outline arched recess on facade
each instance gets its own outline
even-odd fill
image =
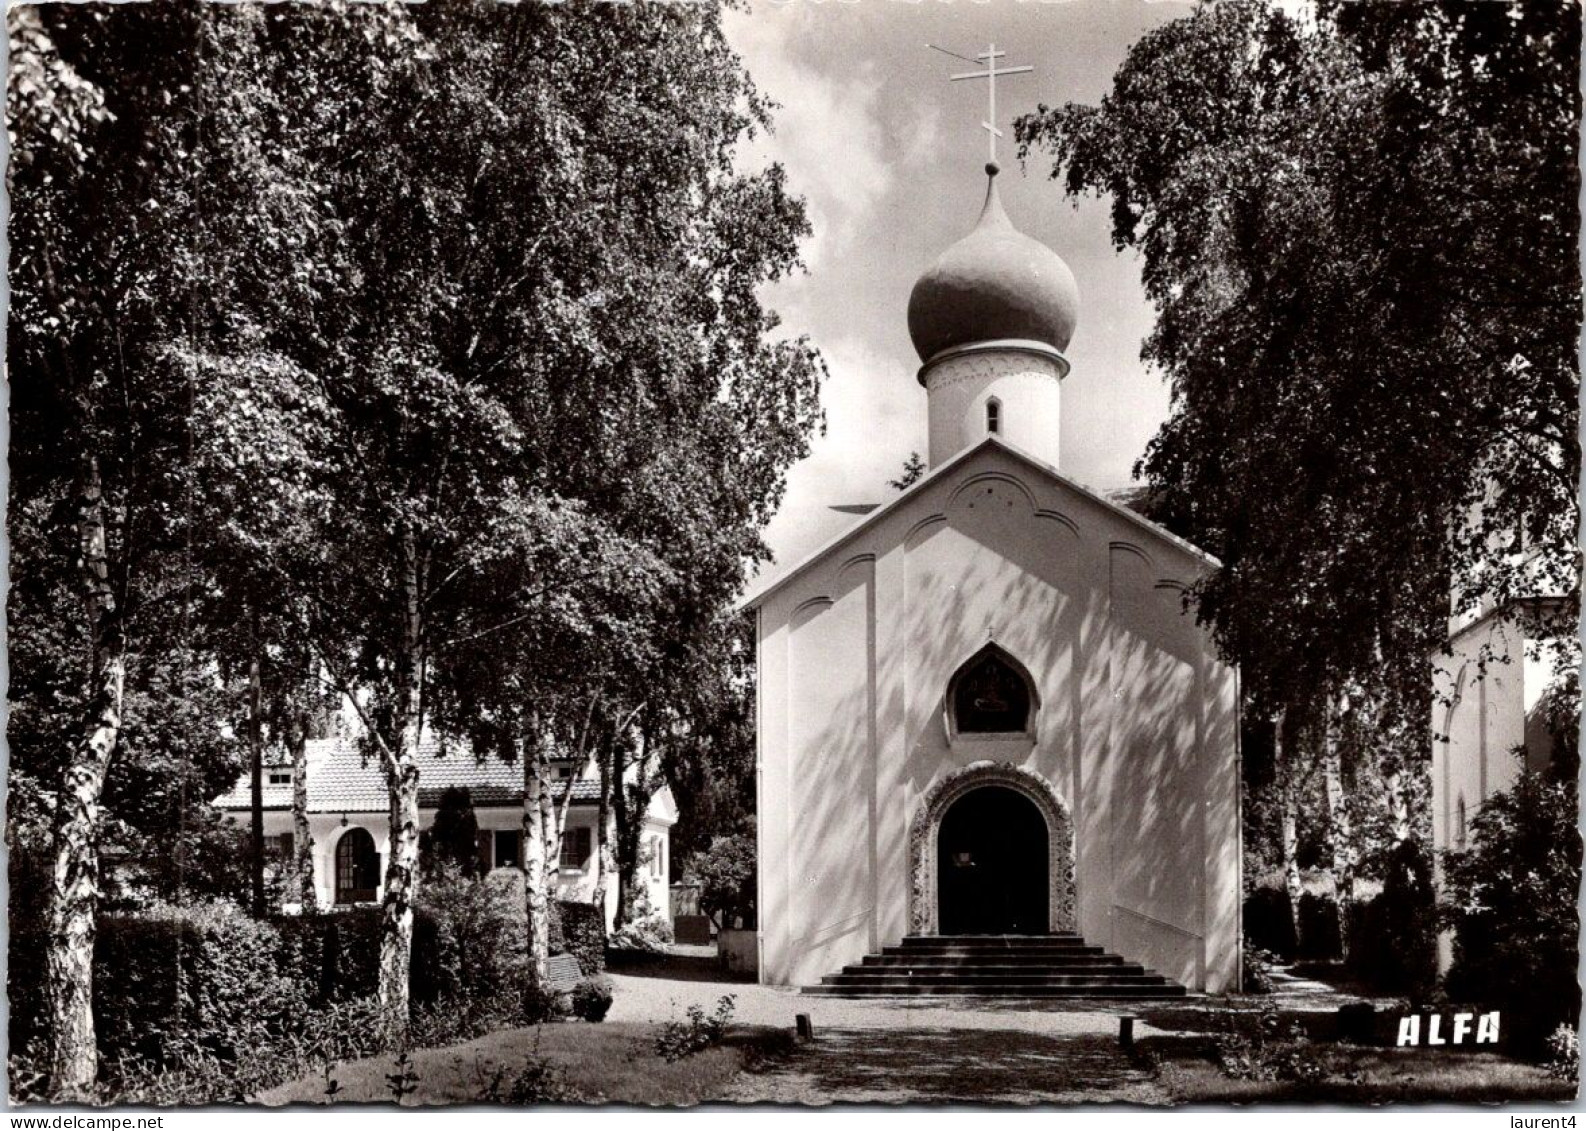
[[[995,642],[988,642],[960,665],[949,680],[943,704],[944,718],[950,743],[965,735],[997,737],[1023,736],[1033,740],[1036,733],[1036,718],[1040,705],[1038,688],[1027,668],[1014,656]],[[974,699],[988,695],[1000,701],[976,704]]]
[[[910,872],[910,933],[927,936],[938,932],[938,836],[943,817],[954,802],[972,790],[986,786],[1003,786],[1023,794],[1034,803],[1046,822],[1048,837],[1049,931],[1074,931],[1076,902],[1074,874],[1074,833],[1070,809],[1050,783],[1035,773],[1004,762],[983,761],[970,764],[939,779],[924,794],[911,822],[909,836]]]

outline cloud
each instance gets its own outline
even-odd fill
[[[910,111],[903,121],[891,124],[883,96],[883,81],[874,62],[864,62],[843,74],[828,73],[797,56],[802,14],[795,8],[762,7],[750,12],[728,10],[723,18],[727,39],[742,57],[759,90],[780,105],[773,115],[775,133],[761,136],[739,157],[745,168],[758,168],[774,160],[785,165],[792,189],[806,198],[814,234],[802,251],[811,272],[853,246],[879,202],[891,190],[901,168],[926,156],[940,136],[938,108]]]
[[[830,509],[833,505],[884,502],[895,494],[886,482],[898,476],[910,451],[924,452],[926,397],[912,370],[897,359],[878,353],[856,338],[843,338],[822,345],[830,376],[821,393],[827,420],[826,434],[813,442],[811,454],[790,470],[785,503],[765,533],[776,558],[772,573],[790,566],[856,519]]]

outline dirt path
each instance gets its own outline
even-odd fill
[[[723,981],[712,964],[672,961],[644,971],[615,972],[614,1022],[665,1022],[697,1004],[709,1013],[723,994],[735,996],[734,1022],[790,1029],[798,1012],[811,1015],[816,1040],[740,1074],[720,1097],[723,1102],[800,1104],[867,1103],[945,1104],[967,1102],[1021,1105],[1118,1102],[1159,1105],[1170,1102],[1149,1071],[1135,1067],[1117,1046],[1119,1008],[1073,1009],[1071,1004],[922,1001],[909,999],[851,1000],[803,995],[787,989]],[[1150,1026],[1139,1025],[1137,1035],[1148,1035]]]
[[[1023,1105],[1120,1102],[1160,1106],[1170,1101],[1148,1071],[1136,1067],[1119,1051],[1115,1038],[1094,1035],[1054,1036],[1009,1029],[918,1029],[885,1031],[868,1028],[818,1030],[815,1041],[800,1046],[793,1054],[737,1075],[722,1098],[725,1102],[797,1104],[866,1103],[926,1104],[967,1103]]]

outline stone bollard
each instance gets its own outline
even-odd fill
[[[1119,1045],[1125,1051],[1132,1051],[1134,1043],[1134,1028],[1135,1018],[1128,1016],[1120,1017],[1119,1036]]]
[[[813,1029],[810,1014],[800,1013],[795,1016],[797,1038],[802,1041],[808,1041],[813,1040]]]

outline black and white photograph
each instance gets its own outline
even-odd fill
[[[1581,0],[98,0],[8,4],[4,692],[7,1106],[22,1113],[428,1109],[430,1119],[493,1111],[1225,1111],[1234,1105],[1539,1112],[1573,1122],[1580,1078]]]

